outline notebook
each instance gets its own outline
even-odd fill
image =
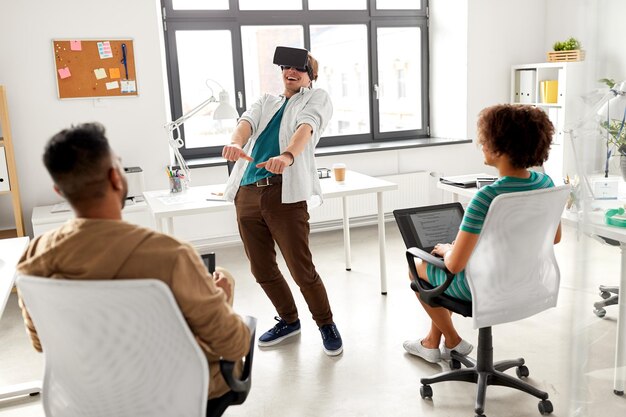
[[[441,183],[455,186],[463,188],[472,188],[477,187],[477,180],[483,180],[481,181],[489,180],[493,183],[498,178],[491,175],[483,173],[478,174],[470,174],[466,175],[456,176],[441,177],[440,180]]]
[[[407,248],[416,247],[430,253],[436,244],[441,243],[450,243],[455,240],[464,214],[463,206],[458,202],[437,205],[394,210],[393,213],[405,244]]]

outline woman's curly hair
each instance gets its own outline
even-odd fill
[[[526,105],[517,105],[503,104],[485,108],[480,112],[478,120],[478,135],[480,144],[497,154],[503,154],[509,157],[511,164],[514,168],[527,168],[541,165],[547,160],[555,128],[545,112],[537,108]]]

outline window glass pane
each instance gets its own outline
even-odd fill
[[[223,88],[229,94],[230,103],[234,108],[234,87],[231,32],[227,30],[215,30],[213,31],[177,31],[176,35],[183,115],[187,114],[213,95],[217,99]],[[229,143],[231,134],[237,120],[213,120],[213,113],[217,107],[217,103],[212,103],[207,105],[190,119],[184,123],[185,141],[186,148],[217,146]],[[210,53],[206,51],[210,45]]]
[[[333,105],[333,116],[323,135],[329,136],[370,133],[369,108],[369,83],[368,72],[367,29],[366,25],[312,25],[310,29],[312,54],[319,62],[318,79],[314,85],[327,91],[331,97]]]
[[[366,4],[366,0],[343,0],[339,1],[335,0],[309,0],[308,4],[310,10],[364,10],[367,8]]]
[[[209,1],[205,0],[172,0],[172,8],[176,10],[229,10],[229,0],[213,0]]]
[[[242,34],[242,46],[245,81],[246,104],[247,108],[264,93],[282,94],[284,90],[284,85],[282,81],[282,74],[280,68],[272,62],[276,46],[282,46],[304,48],[303,26],[243,26],[241,30]]]
[[[302,0],[239,0],[239,9],[242,10],[302,10]]]
[[[401,10],[404,9],[421,10],[422,8],[421,4],[421,0],[376,0],[376,9],[382,10],[385,9],[389,10],[390,9],[394,10],[395,9]]]
[[[377,33],[378,50],[379,94],[379,108],[380,132],[389,132],[422,128],[421,113],[421,64],[420,29],[416,27],[389,27],[387,28],[378,28]]]

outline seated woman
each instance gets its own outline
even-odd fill
[[[432,253],[443,257],[447,269],[455,275],[454,280],[445,292],[450,296],[465,300],[472,300],[464,269],[478,240],[487,212],[492,201],[499,194],[553,187],[553,182],[549,176],[527,169],[536,166],[540,166],[547,160],[554,130],[553,125],[542,110],[530,106],[510,105],[498,105],[484,109],[480,114],[478,121],[478,143],[481,145],[485,164],[497,168],[500,178],[492,184],[479,189],[467,207],[460,229],[454,242],[437,244]],[[403,345],[407,352],[433,363],[450,358],[450,352],[454,350],[461,355],[468,355],[474,347],[461,338],[453,325],[451,317],[452,312],[442,307],[432,307],[420,301],[432,321],[429,333],[422,339],[405,341]],[[441,270],[416,259],[416,264],[419,278],[437,286],[446,281],[446,274]],[[554,241],[555,245],[561,239],[561,228],[559,224]]]

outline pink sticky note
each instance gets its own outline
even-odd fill
[[[64,79],[70,77],[71,75],[70,71],[68,67],[64,67],[66,68],[59,69],[58,72],[61,79]]]
[[[81,51],[82,49],[82,45],[80,40],[71,40],[70,42],[70,46],[72,51]]]

